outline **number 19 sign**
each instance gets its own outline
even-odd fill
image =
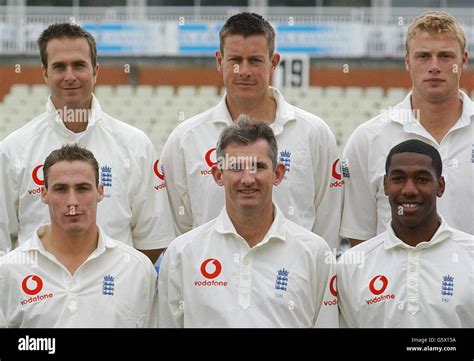
[[[307,88],[309,84],[309,80],[310,60],[308,54],[282,54],[280,62],[274,74],[273,81],[273,85],[278,88]]]

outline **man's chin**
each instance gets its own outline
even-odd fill
[[[76,236],[84,233],[87,229],[87,227],[83,225],[79,224],[72,224],[65,226],[63,229],[64,233],[65,233],[72,236]]]
[[[260,201],[259,201],[256,199],[249,199],[245,200],[240,200],[238,203],[238,208],[245,212],[250,212],[258,210],[262,208]]]
[[[425,89],[424,94],[425,99],[432,103],[435,103],[442,102],[449,98],[451,94],[443,87],[439,87],[435,88]]]

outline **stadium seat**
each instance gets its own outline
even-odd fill
[[[387,90],[387,94],[386,98],[389,99],[390,99],[391,102],[396,101],[394,102],[399,102],[408,94],[408,90],[404,88],[398,87],[393,87],[395,88],[390,88]]]
[[[9,94],[11,94],[18,97],[27,97],[30,92],[30,88],[29,85],[25,84],[14,84],[10,87]]]
[[[385,90],[381,87],[369,87],[365,89],[365,97],[369,99],[376,99],[381,98],[385,96],[384,91]]]
[[[324,93],[326,98],[331,98],[329,97],[336,98],[342,98],[344,95],[344,91],[342,87],[332,86],[328,86],[327,88],[326,86]]]
[[[206,85],[204,86],[199,86],[197,89],[197,95],[207,97],[211,96],[215,97],[219,95],[218,92],[218,88],[215,86]]]
[[[45,84],[35,84],[31,86],[31,90],[30,92],[31,96],[40,97],[45,96],[43,97],[47,97],[49,94],[49,90]]]
[[[118,97],[124,97],[129,98],[135,95],[135,87],[131,85],[125,84],[127,85],[118,85],[116,86],[115,95]]]
[[[110,98],[115,95],[115,87],[110,85],[99,85],[95,87],[94,92],[94,93],[98,98],[101,102],[105,99]]]
[[[177,89],[177,93],[178,97],[195,97],[197,94],[197,87],[195,86],[179,86]]]
[[[174,96],[175,92],[174,88],[173,86],[165,85],[160,85],[162,86],[157,86],[155,90],[155,94],[159,97],[164,96],[170,96],[170,97]]]
[[[359,99],[363,97],[364,95],[364,90],[362,87],[350,86],[345,89],[345,97],[348,98],[357,98]]]
[[[149,85],[138,85],[136,88],[136,93],[135,91],[136,96],[140,98],[145,99],[148,97],[153,97],[154,95],[155,88],[153,86]]]

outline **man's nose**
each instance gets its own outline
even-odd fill
[[[439,61],[437,57],[433,55],[430,61],[429,68],[429,72],[432,74],[436,74],[440,72]]]
[[[252,186],[255,181],[254,172],[252,168],[248,167],[245,167],[247,168],[243,170],[241,181],[245,186]]]
[[[248,63],[249,62],[245,60],[238,64],[238,72],[241,77],[246,77],[250,76],[250,68]]]
[[[71,206],[77,206],[78,204],[77,196],[75,190],[70,190],[68,194],[67,203],[68,208]]]
[[[64,80],[68,82],[73,82],[76,78],[74,71],[71,66],[67,66],[65,72]]]
[[[413,179],[407,179],[404,184],[402,191],[402,195],[408,197],[416,195],[418,192],[415,182]]]

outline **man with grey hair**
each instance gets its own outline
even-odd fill
[[[264,123],[251,123],[241,117],[236,125],[224,129],[220,137],[217,149],[218,161],[212,168],[212,175],[217,185],[225,189],[225,205],[217,218],[179,237],[172,242],[164,256],[159,275],[159,327],[338,327],[338,316],[335,283],[335,268],[333,254],[324,240],[320,237],[287,219],[273,201],[272,195],[273,187],[280,185],[285,173],[285,166],[277,161],[277,143],[271,127]]]

